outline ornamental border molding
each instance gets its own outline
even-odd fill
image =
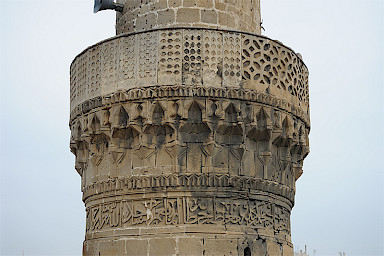
[[[154,98],[172,98],[176,97],[181,98],[195,97],[220,98],[234,99],[264,104],[290,113],[296,116],[305,123],[308,129],[310,129],[310,123],[309,114],[306,113],[285,100],[269,94],[257,92],[256,90],[240,88],[233,88],[231,87],[225,88],[194,86],[150,86],[146,87],[133,88],[128,90],[120,91],[110,94],[93,98],[85,101],[74,108],[70,115],[70,125],[74,122],[76,118],[89,112],[93,109],[101,107],[108,107],[115,104],[138,100],[146,100]]]
[[[122,178],[110,179],[106,181],[97,182],[85,187],[83,190],[83,202],[87,201],[91,197],[111,193],[115,195],[120,194],[124,194],[135,190],[140,192],[144,190],[147,194],[149,189],[160,189],[158,188],[168,189],[181,187],[188,188],[234,188],[249,192],[250,191],[261,191],[273,194],[288,199],[293,208],[294,202],[295,190],[273,181],[259,179],[257,178],[237,176],[225,174],[214,174],[176,174],[153,176],[135,176]]]
[[[290,236],[290,210],[274,202],[256,199],[252,200],[235,200],[227,198],[215,197],[204,197],[176,196],[177,197],[165,198],[130,200],[119,199],[109,202],[103,202],[86,208],[86,234],[91,234],[96,231],[107,231],[116,228],[151,227],[163,227],[179,225],[185,225],[189,226],[200,225],[215,225],[234,226],[247,228],[251,228],[255,231],[274,237],[286,239]]]

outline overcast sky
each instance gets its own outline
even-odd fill
[[[310,71],[311,132],[310,137],[311,152],[304,164],[304,174],[297,183],[296,204],[292,213],[292,237],[295,249],[300,250],[307,244],[311,255],[315,249],[318,255],[338,255],[339,251],[351,255],[384,255],[384,178],[383,174],[384,120],[383,90],[384,0],[262,0],[262,16],[264,21],[265,35],[278,40],[301,53]],[[85,48],[113,35],[115,18],[113,11],[93,14],[93,0],[87,0],[0,0],[0,94],[1,98],[0,113],[0,136],[1,200],[0,205],[1,255],[32,255],[81,255],[85,229],[85,211],[81,199],[80,178],[74,168],[74,157],[69,150],[69,67],[73,58]]]

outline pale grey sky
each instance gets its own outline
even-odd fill
[[[310,134],[311,152],[304,165],[304,174],[297,183],[296,205],[292,214],[292,237],[295,248],[303,250],[306,243],[312,253],[315,248],[318,255],[336,255],[343,250],[348,255],[384,255],[384,178],[383,174],[384,120],[383,90],[384,82],[384,34],[384,0],[378,0],[284,0],[261,0],[265,31],[264,35],[280,41],[301,53],[310,71],[310,96],[312,129]],[[93,0],[71,0],[63,1],[41,0],[0,0],[0,94],[1,98],[0,113],[0,165],[1,171],[0,224],[1,234],[0,255],[42,255],[81,255],[85,226],[85,214],[80,192],[80,178],[74,169],[74,158],[69,151],[69,67],[73,58],[85,48],[114,34],[115,17],[113,12],[92,13]]]

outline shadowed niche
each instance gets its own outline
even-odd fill
[[[204,121],[203,123],[202,115],[202,111],[198,103],[194,102],[193,102],[190,107],[188,111],[188,119],[184,125],[182,126],[180,130],[182,134],[182,137],[183,141],[188,142],[202,142],[206,140],[211,132],[210,128],[208,126]]]
[[[247,246],[244,250],[244,256],[251,256],[252,254],[251,253],[251,249],[248,247]]]

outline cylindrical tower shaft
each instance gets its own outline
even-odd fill
[[[177,27],[195,27],[242,31],[260,34],[260,0],[182,0],[120,0],[119,3],[124,4],[124,8],[123,12],[117,14],[116,30],[117,34],[133,32],[147,31],[153,29]]]
[[[87,215],[86,237],[84,244],[84,255],[293,255],[290,233],[290,213],[294,204],[295,182],[302,172],[303,160],[309,151],[308,135],[309,131],[308,70],[299,56],[289,48],[278,42],[260,35],[260,23],[259,0],[130,0],[118,2],[124,5],[123,12],[117,15],[117,36],[90,47],[77,56],[71,66],[71,150],[76,156],[76,169],[82,177],[82,189]]]

